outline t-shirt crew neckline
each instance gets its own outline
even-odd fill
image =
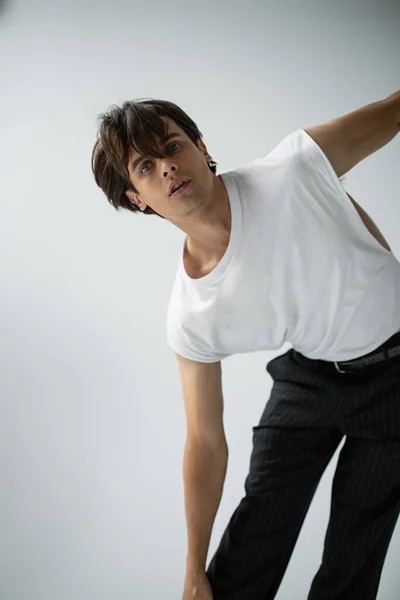
[[[184,253],[188,236],[189,235],[185,234],[180,256],[179,269],[182,276],[185,280],[198,287],[212,283],[224,275],[234,254],[238,241],[241,222],[241,208],[236,183],[233,176],[229,173],[225,173],[220,175],[225,185],[229,201],[231,213],[231,231],[228,246],[223,256],[215,268],[211,272],[204,276],[196,279],[190,277],[187,273],[184,266]]]

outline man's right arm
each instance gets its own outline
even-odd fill
[[[183,472],[185,493],[185,508],[188,538],[188,550],[186,562],[186,571],[196,573],[204,572],[206,568],[206,562],[213,524],[221,500],[228,462],[228,449],[226,445],[216,446],[192,439],[187,439],[185,447]]]
[[[185,508],[188,538],[187,565],[187,572],[204,572],[212,528],[222,495],[228,460],[228,448],[223,425],[223,403],[221,363],[200,363],[177,355],[178,363],[187,421],[187,435],[184,454],[183,469],[185,500]]]

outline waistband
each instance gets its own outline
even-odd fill
[[[293,349],[294,355],[298,361],[306,365],[317,365],[335,370],[342,374],[356,372],[369,366],[389,360],[397,356],[400,358],[400,331],[392,336],[380,346],[370,353],[349,361],[334,362],[315,359],[310,359]]]

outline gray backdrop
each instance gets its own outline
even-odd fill
[[[90,158],[97,130],[97,115],[123,100],[151,97],[177,102],[197,123],[220,174],[266,154],[289,132],[347,113],[399,90],[400,6],[396,1],[323,2],[221,1],[182,2],[94,1],[10,1],[0,4],[1,129],[0,144],[1,357],[0,474],[0,597],[5,600],[180,600],[183,588],[186,548],[182,468],[186,424],[176,360],[166,341],[166,309],[184,233],[156,216],[115,212],[91,177]],[[225,423],[230,455],[224,493],[213,530],[208,561],[215,550],[229,518],[241,498],[251,452],[252,431],[268,399],[272,382],[265,368],[267,361],[291,347],[284,345],[277,353],[261,352],[235,356],[223,361]],[[399,137],[354,168],[347,176],[346,189],[375,220],[395,254],[400,258]],[[321,558],[336,453],[324,476],[310,510],[277,599],[305,599]],[[400,532],[397,527],[382,576],[379,600],[398,599]]]

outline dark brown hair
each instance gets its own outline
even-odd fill
[[[92,169],[97,185],[102,189],[111,205],[117,210],[122,207],[133,212],[143,212],[147,214],[156,214],[162,217],[148,205],[144,211],[140,211],[139,207],[130,201],[125,192],[129,189],[138,194],[130,179],[127,167],[130,147],[143,156],[160,158],[164,156],[158,149],[158,141],[155,136],[161,139],[167,135],[167,125],[161,117],[172,119],[188,136],[193,143],[197,145],[197,140],[203,137],[196,124],[180,107],[170,101],[151,99],[141,99],[134,101],[125,101],[121,108],[114,104],[109,111],[98,116],[99,124],[98,138],[94,146],[92,154]],[[216,175],[216,162],[210,161],[208,165],[211,171]]]

